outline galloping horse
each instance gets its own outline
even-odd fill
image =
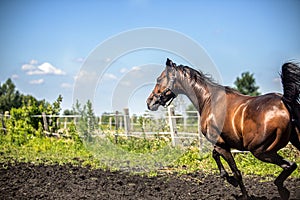
[[[149,110],[156,111],[160,105],[167,107],[178,94],[184,94],[189,98],[198,111],[201,117],[200,122],[202,132],[207,139],[214,144],[213,155],[222,177],[235,187],[239,186],[242,192],[242,198],[247,199],[248,195],[242,179],[242,175],[238,169],[230,150],[232,148],[249,151],[257,158],[262,161],[275,164],[284,169],[274,182],[282,199],[289,199],[290,193],[282,184],[287,178],[297,167],[296,163],[286,160],[276,152],[284,147],[290,142],[300,151],[300,106],[299,102],[300,86],[300,68],[294,63],[285,63],[282,67],[282,71],[281,75],[284,92],[284,94],[271,93],[255,97],[240,94],[239,92],[231,88],[219,85],[201,72],[193,69],[187,66],[180,65],[178,66],[167,58],[166,68],[157,79],[156,85],[147,100],[147,105]],[[233,176],[229,176],[220,159],[221,155],[229,165],[233,173]]]

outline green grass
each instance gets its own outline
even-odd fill
[[[148,140],[144,139],[130,138],[128,139],[119,137],[117,142],[111,138],[98,138],[91,142],[85,144],[86,148],[92,153],[94,157],[100,160],[100,162],[111,169],[116,170],[120,169],[133,172],[152,172],[152,173],[156,170],[173,162],[183,154],[182,149],[178,148],[172,148],[168,142],[164,140],[159,138]]]
[[[168,168],[171,172],[186,173],[192,173],[200,170],[209,173],[218,173],[217,166],[211,155],[211,152],[201,153],[198,148],[194,147],[186,148],[172,148],[169,141],[157,138],[150,140],[146,139],[126,138],[118,138],[117,144],[113,137],[95,139],[90,142],[82,142],[78,140],[70,139],[62,139],[43,137],[32,137],[22,144],[11,142],[9,135],[0,134],[0,163],[11,162],[28,162],[37,164],[42,163],[49,165],[57,163],[61,165],[69,163],[75,165],[90,166],[93,168],[99,168],[113,170],[125,170],[133,172],[139,172],[148,173],[149,176],[154,176],[162,169]],[[235,159],[238,167],[243,174],[265,176],[277,176],[282,170],[280,167],[259,161],[250,153],[240,153],[235,155]],[[280,155],[300,165],[299,151],[289,145],[288,147],[280,151]],[[299,168],[290,176],[300,178]],[[230,171],[224,160],[222,160],[227,170]]]
[[[42,163],[49,165],[54,164],[58,164],[62,165],[68,163],[75,165],[90,165],[94,167],[103,167],[99,161],[93,157],[93,155],[81,144],[69,139],[61,139],[44,137],[40,138],[36,137],[31,139],[26,143],[22,145],[17,145],[9,143],[4,142],[5,137],[1,137],[0,162],[28,162],[37,164]]]
[[[200,170],[208,172],[209,171],[214,173],[218,173],[218,169],[216,164],[210,153],[199,153],[199,150],[196,148],[190,148],[187,152],[174,163],[174,168],[179,170],[182,173],[191,173]],[[234,156],[237,166],[242,173],[248,175],[271,176],[278,176],[282,170],[282,168],[276,165],[260,161],[256,158],[249,152],[247,153],[239,153]],[[295,148],[289,145],[287,147],[279,151],[279,154],[285,158],[298,164],[298,167],[300,164],[299,151]],[[300,172],[299,166],[298,168],[292,173],[291,177],[295,177],[300,178]],[[223,164],[224,164],[225,168],[228,172],[232,172],[225,161],[221,158]]]

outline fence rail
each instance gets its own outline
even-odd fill
[[[190,140],[199,139],[199,131],[200,129],[198,123],[187,123],[187,115],[175,115],[174,109],[171,105],[168,109],[168,111],[164,117],[160,119],[154,119],[151,115],[144,116],[140,118],[134,115],[130,116],[128,108],[125,108],[122,113],[120,112],[111,113],[100,115],[102,116],[97,117],[97,121],[99,129],[96,130],[96,135],[100,135],[104,133],[108,130],[111,131],[115,131],[119,136],[132,137],[137,137],[141,138],[146,137],[150,138],[153,137],[170,137],[172,142],[173,146],[177,145],[179,140]],[[61,130],[66,130],[69,124],[72,123],[77,124],[81,115],[48,115],[44,113],[40,114],[30,116],[33,118],[40,118],[43,126],[44,132],[47,135],[55,136],[59,137],[60,134],[58,129],[55,133],[50,127],[52,123]],[[1,130],[6,131],[6,127],[4,118],[10,117],[6,112],[6,115],[0,115],[1,120],[2,124]],[[194,121],[198,121],[197,112],[193,112],[196,116],[189,116],[189,119],[194,118]],[[106,121],[102,119],[106,117]]]

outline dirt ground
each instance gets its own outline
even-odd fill
[[[134,175],[124,172],[116,172],[104,171],[99,169],[93,170],[86,168],[69,165],[62,166],[58,165],[49,166],[20,163],[13,165],[4,163],[0,163],[0,199],[97,199],[132,199],[136,200],[141,199],[201,199],[210,200],[239,199],[240,192],[239,188],[235,188],[216,175],[210,174],[199,173],[184,175],[165,174],[154,177],[143,177],[139,175]],[[271,177],[269,182],[259,177],[248,176],[243,178],[251,199],[257,200],[279,199],[276,188]],[[286,185],[289,189],[291,193],[291,199],[300,199],[300,179],[291,178],[286,181]]]

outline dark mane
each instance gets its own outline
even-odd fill
[[[238,91],[228,86],[223,86],[218,83],[209,75],[204,74],[202,71],[199,71],[187,66],[181,65],[177,66],[174,68],[181,73],[184,77],[188,78],[192,81],[196,83],[207,84],[217,87],[226,91],[226,93],[239,93]]]
[[[299,63],[288,62],[284,64],[283,63],[282,69],[281,76],[283,87],[284,96],[285,100],[289,102],[293,102],[295,101],[299,103],[300,101],[300,68],[298,64]]]

